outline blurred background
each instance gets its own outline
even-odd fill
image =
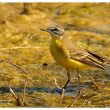
[[[40,28],[44,28],[50,26],[54,24],[58,24],[63,26],[65,30],[65,34],[71,41],[77,45],[79,45],[109,59],[110,59],[110,3],[0,3],[0,59],[7,59],[17,64],[29,73],[29,79],[27,87],[27,102],[29,107],[66,107],[73,100],[73,96],[77,93],[77,84],[78,86],[76,75],[72,73],[72,80],[69,87],[67,88],[67,92],[65,92],[64,103],[60,105],[60,96],[57,88],[55,84],[55,79],[57,79],[58,84],[62,87],[66,81],[66,77],[64,68],[60,67],[53,59],[50,53],[49,49],[50,35],[47,33],[40,31]],[[107,68],[107,71],[97,70],[90,70],[82,72],[82,82],[81,86],[82,90],[82,95],[75,103],[72,107],[110,107],[110,94],[109,68]],[[22,94],[22,90],[24,82],[24,75],[22,74],[10,65],[5,63],[1,63],[0,66],[0,100],[6,100],[6,102],[0,103],[0,107],[16,107],[15,101],[12,95],[9,91],[6,84],[7,82],[16,91]],[[99,90],[92,84],[94,79],[100,86]]]

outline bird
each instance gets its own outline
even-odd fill
[[[67,78],[68,78],[65,84],[62,89],[63,92],[71,80],[71,77],[70,70],[74,70],[77,74],[78,80],[80,84],[80,76],[79,71],[86,70],[84,69],[98,68],[104,70],[106,65],[106,64],[110,64],[110,60],[108,60],[108,59],[98,55],[96,53],[92,52],[89,50],[83,48],[79,46],[79,47],[72,43],[73,42],[66,38],[65,36],[65,32],[63,27],[59,26],[51,26],[43,29],[41,29],[39,30],[45,31],[49,33],[51,37],[50,46],[50,51],[55,61],[57,62],[63,67],[67,70]]]

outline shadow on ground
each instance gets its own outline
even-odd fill
[[[30,94],[34,92],[44,92],[54,94],[61,94],[61,89],[57,88],[53,88],[43,87],[29,87],[26,89],[27,93],[31,93]],[[69,96],[73,95],[76,95],[78,90],[80,89],[78,88],[83,89],[89,87],[89,84],[85,83],[86,84],[82,84],[78,85],[79,84],[69,85],[69,86],[65,88],[65,95],[71,95]],[[0,87],[0,92],[1,94],[5,93],[9,93],[10,92],[9,87]],[[13,91],[18,92],[23,92],[23,88],[16,88],[12,87]]]

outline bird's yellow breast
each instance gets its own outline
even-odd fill
[[[69,50],[64,49],[61,41],[53,39],[52,38],[50,45],[50,50],[53,57],[59,64],[67,69],[85,69],[89,66],[73,59],[69,58],[68,51]]]

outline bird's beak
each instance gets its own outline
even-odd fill
[[[47,29],[39,29],[42,31],[47,31]]]

